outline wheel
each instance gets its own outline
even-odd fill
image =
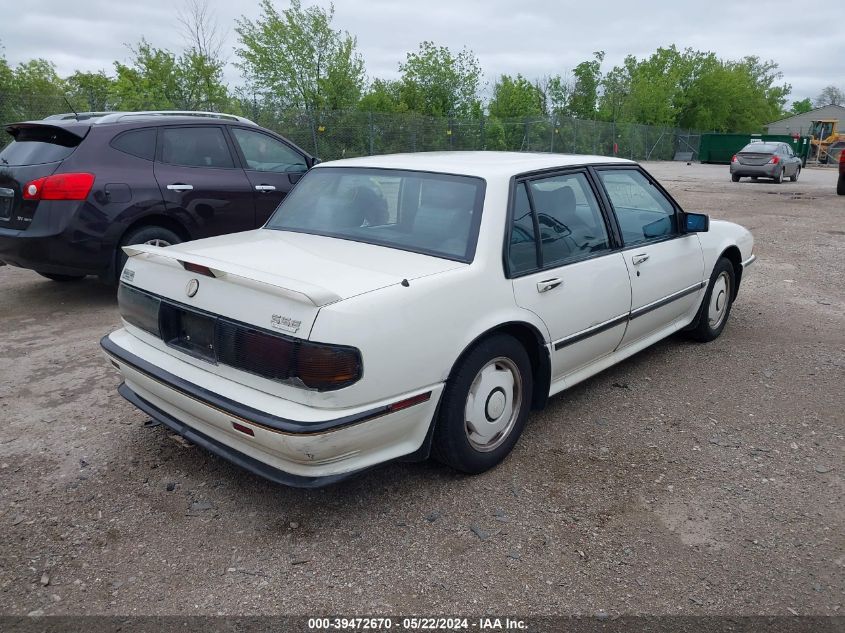
[[[777,175],[773,179],[776,184],[780,184],[783,182],[784,170],[785,169],[781,168]]]
[[[128,256],[122,251],[122,246],[141,244],[157,246],[168,246],[182,242],[182,240],[177,234],[170,230],[159,226],[143,226],[131,231],[125,235],[121,242],[116,254],[115,280],[118,281]]]
[[[845,175],[840,175],[838,179],[837,186],[837,190],[836,190],[838,195],[845,195]]]
[[[78,281],[84,279],[86,275],[71,275],[63,274],[47,273],[35,271],[41,276],[56,282],[69,282]]]
[[[530,399],[533,392],[533,379],[530,360],[522,344],[511,336],[500,334],[483,340],[464,356],[455,367],[443,393],[433,438],[433,455],[437,460],[465,473],[476,474],[486,471],[501,462],[512,450],[523,430],[530,408]]]
[[[717,338],[724,328],[731,310],[733,293],[735,286],[735,273],[732,263],[726,258],[722,257],[717,262],[712,272],[707,290],[697,316],[698,320],[697,326],[689,333],[693,339],[703,342],[708,342]]]
[[[732,174],[731,177],[732,181],[735,182],[739,182],[740,178],[740,176],[735,174]]]
[[[791,176],[790,177],[790,181],[793,182],[797,182],[800,174],[801,168],[799,167],[801,166],[797,167],[795,173]]]

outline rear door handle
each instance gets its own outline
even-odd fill
[[[553,289],[563,284],[563,280],[559,278],[554,278],[537,282],[537,289],[539,293],[543,293]]]
[[[266,192],[275,191],[276,187],[272,185],[255,185],[254,189],[260,192]]]
[[[632,257],[632,261],[633,265],[638,265],[648,260],[650,255],[642,253],[644,254],[639,254],[635,255]]]
[[[189,184],[176,183],[167,185],[166,189],[173,191],[189,191],[193,190],[193,186]]]

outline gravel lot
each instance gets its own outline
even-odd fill
[[[836,196],[834,171],[806,169],[798,183],[730,182],[727,166],[656,163],[648,166],[687,209],[742,223],[756,234],[758,263],[749,271],[723,337],[706,346],[673,337],[559,396],[533,418],[512,456],[496,470],[475,478],[461,477],[436,464],[392,464],[326,490],[306,491],[273,486],[193,446],[188,448],[117,396],[118,376],[102,358],[97,341],[119,323],[113,292],[92,279],[73,284],[54,283],[25,270],[0,268],[0,614],[270,614],[438,613],[555,614],[842,614],[845,556],[843,487],[845,386],[845,198]]]

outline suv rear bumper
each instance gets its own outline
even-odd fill
[[[85,213],[86,203],[55,201],[41,203],[30,225],[23,229],[11,229],[0,227],[0,261],[15,266],[47,273],[78,275],[100,274],[110,266],[110,252],[102,233],[96,232],[96,225],[86,226],[79,216]]]

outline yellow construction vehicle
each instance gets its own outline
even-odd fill
[[[809,132],[811,139],[810,141],[811,145],[808,160],[823,163],[829,162],[829,151],[831,144],[845,140],[845,134],[838,132],[838,120],[834,119],[812,121]]]

